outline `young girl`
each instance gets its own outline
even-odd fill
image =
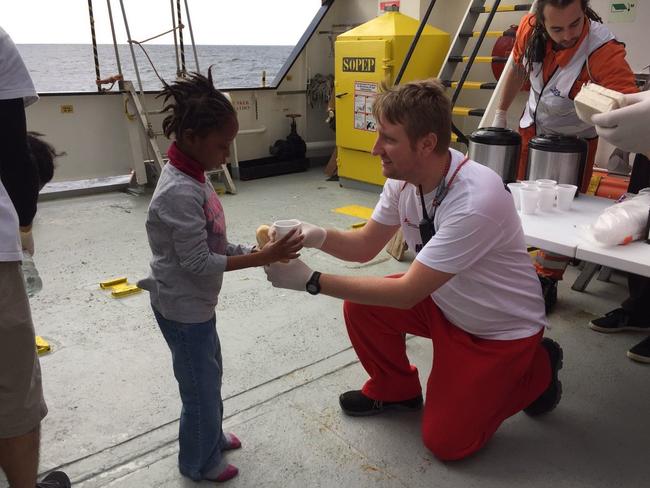
[[[174,374],[178,382],[182,405],[179,433],[179,471],[193,480],[227,481],[238,473],[237,468],[225,461],[222,452],[242,446],[236,435],[222,432],[223,405],[221,397],[222,361],[215,312],[224,272],[295,258],[302,245],[302,236],[294,233],[267,245],[256,253],[252,247],[232,244],[227,240],[223,207],[204,172],[219,168],[229,154],[229,148],[238,130],[236,112],[225,96],[214,88],[210,69],[207,77],[198,74],[164,87],[165,110],[171,112],[163,121],[164,134],[175,139],[168,151],[169,163],[164,166],[149,207],[146,225],[149,243],[152,251],[151,274],[138,285],[150,292],[152,308],[159,326],[172,354]]]

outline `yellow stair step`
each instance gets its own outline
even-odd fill
[[[499,38],[505,35],[509,35],[510,35],[510,31],[506,34],[506,31],[487,31],[485,35],[485,37],[492,38]],[[459,34],[459,37],[468,38],[478,37],[481,35],[481,31],[474,31],[470,33],[463,33]]]
[[[477,89],[492,90],[496,88],[496,82],[491,82],[469,81],[465,81],[463,85],[463,89]],[[443,80],[442,83],[447,87],[456,88],[459,82],[450,80]]]
[[[512,5],[502,5],[497,7],[496,12],[502,12],[529,11],[532,6],[531,4],[514,4]],[[492,6],[483,6],[485,7],[480,7],[472,10],[473,13],[488,13],[492,11]]]
[[[507,57],[489,56],[477,56],[474,60],[474,62],[481,63],[493,63],[491,62],[500,63],[506,63],[508,59]],[[468,56],[450,56],[448,59],[449,62],[467,62],[470,57]]]
[[[474,108],[458,106],[454,106],[452,110],[452,115],[465,116],[474,116],[481,117],[485,114],[485,109],[481,108]]]

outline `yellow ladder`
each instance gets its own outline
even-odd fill
[[[497,38],[505,35],[503,31],[490,31],[489,29],[495,15],[500,12],[529,12],[533,4],[500,5],[501,1],[497,0],[490,6],[485,6],[486,0],[473,0],[469,5],[453,41],[446,60],[441,69],[438,77],[446,87],[454,89],[451,99],[453,115],[462,116],[484,117],[486,108],[476,108],[455,106],[463,89],[495,90],[497,84],[493,82],[468,81],[467,78],[474,63],[506,63],[509,59],[505,57],[483,56],[478,56],[478,52],[483,42],[486,37]],[[460,142],[467,145],[467,137],[452,122],[452,142]],[[473,30],[482,14],[489,14],[480,32]],[[465,51],[468,41],[473,38],[477,40],[470,55],[466,55]],[[452,79],[457,68],[461,62],[465,64],[462,74],[458,80]]]

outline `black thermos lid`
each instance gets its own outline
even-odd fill
[[[529,143],[529,149],[535,149],[548,152],[563,153],[578,153],[587,152],[588,146],[587,142],[583,139],[573,136],[551,135],[544,135],[546,134],[533,137]]]
[[[521,137],[518,132],[507,128],[488,127],[484,128],[480,128],[475,131],[469,136],[469,140],[476,143],[491,145],[512,146],[521,144]]]

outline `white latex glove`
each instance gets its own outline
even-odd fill
[[[35,254],[34,253],[34,242],[33,235],[31,230],[27,231],[20,230],[20,237],[22,249],[26,251],[31,255]]]
[[[595,125],[598,135],[617,147],[629,152],[644,153],[650,152],[650,90],[638,93],[625,95],[626,106],[606,113],[597,114],[592,117],[592,121]]]
[[[270,281],[273,287],[289,289],[300,291],[306,291],[306,285],[313,273],[312,269],[299,259],[293,259],[287,263],[276,263],[263,267],[267,276],[267,280]]]
[[[301,230],[304,237],[303,246],[309,248],[313,248],[320,249],[322,246],[327,236],[327,232],[324,228],[305,222],[301,222]]]
[[[491,127],[504,128],[508,127],[507,126],[507,110],[497,109],[495,113],[495,114]]]

